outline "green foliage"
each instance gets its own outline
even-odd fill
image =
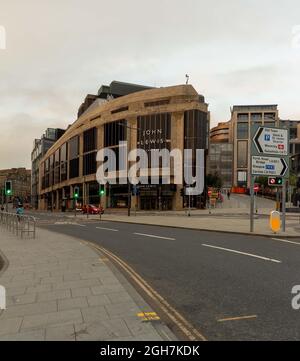
[[[256,177],[255,182],[255,183],[260,185],[264,187],[267,187],[268,185],[268,177],[262,176],[258,176],[260,177]]]
[[[206,177],[206,184],[208,187],[221,188],[223,183],[221,177],[217,174],[219,173],[216,173],[212,174],[208,174]]]

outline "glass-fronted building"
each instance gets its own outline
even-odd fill
[[[144,210],[159,209],[163,210],[182,209],[186,204],[185,199],[182,195],[182,190],[185,184],[175,184],[173,171],[171,167],[170,184],[163,184],[161,176],[163,167],[159,167],[159,184],[138,184],[136,188],[119,182],[119,168],[116,169],[118,175],[116,184],[105,184],[105,194],[100,197],[96,174],[99,164],[96,158],[98,151],[103,148],[108,148],[114,151],[118,165],[120,150],[120,141],[128,141],[128,151],[135,149],[143,149],[150,155],[152,149],[179,149],[190,148],[195,153],[195,149],[205,149],[205,158],[208,152],[209,120],[208,106],[203,97],[190,85],[182,85],[158,88],[152,88],[125,83],[112,82],[110,86],[102,86],[94,100],[88,107],[81,105],[78,119],[70,126],[64,134],[48,151],[42,159],[39,174],[40,179],[39,200],[40,209],[60,210],[63,204],[70,210],[75,206],[73,197],[74,187],[79,187],[79,197],[76,201],[78,206],[88,204],[100,205],[106,208],[120,208],[129,207]],[[203,195],[192,196],[191,203],[194,207],[202,207],[205,203],[205,191]],[[93,98],[89,95],[88,102]],[[152,168],[149,162],[148,168]]]

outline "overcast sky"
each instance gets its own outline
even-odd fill
[[[185,83],[185,73],[190,74],[190,82],[207,100],[211,113],[212,125],[230,118],[230,106],[237,104],[258,104],[273,103],[278,104],[281,118],[300,119],[300,25],[300,2],[296,0],[275,1],[271,0],[216,0],[212,1],[194,0],[116,0],[112,1],[92,0],[0,0],[0,25],[6,29],[6,50],[0,50],[0,120],[1,128],[0,151],[0,168],[25,166],[30,168],[30,154],[34,137],[39,138],[47,127],[65,127],[76,119],[77,109],[87,93],[96,93],[101,84],[108,84],[113,80],[117,80],[155,86],[165,86]],[[299,35],[299,41],[293,33],[293,28]]]

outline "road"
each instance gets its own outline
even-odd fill
[[[253,236],[248,236],[202,231],[121,223],[117,222],[80,220],[55,214],[35,213],[38,218],[39,225],[53,231],[62,233],[95,243],[114,253],[128,264],[193,325],[207,340],[296,340],[300,338],[300,311],[293,310],[291,306],[292,295],[291,290],[294,285],[300,284],[300,239],[291,241]]]

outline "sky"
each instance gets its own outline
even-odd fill
[[[30,167],[30,156],[34,139],[40,137],[48,126],[64,128],[75,120],[78,108],[88,93],[96,93],[100,86],[115,80],[160,87],[185,83],[185,73],[190,75],[190,82],[200,94],[204,95],[211,113],[211,126],[230,119],[230,106],[238,104],[278,104],[280,118],[300,120],[300,2],[296,0],[275,1],[267,0],[216,0],[212,1],[194,0],[116,0],[112,1],[92,0],[9,0],[0,0],[0,169],[15,167]]]

